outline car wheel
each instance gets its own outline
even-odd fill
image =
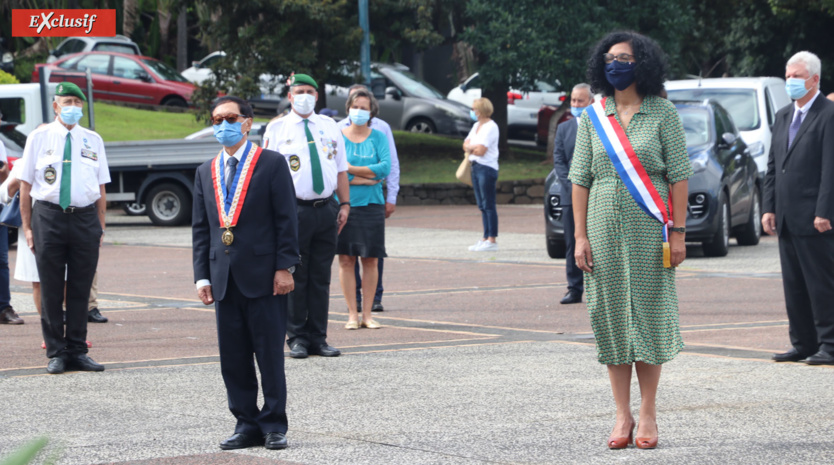
[[[176,226],[184,224],[190,220],[191,212],[191,199],[189,193],[182,187],[178,185],[165,183],[155,186],[149,192],[147,196],[147,213],[149,217],[155,225],[164,226]]]
[[[546,239],[547,251],[550,258],[557,259],[562,259],[566,258],[566,246],[563,240],[555,239],[557,240],[550,239]]]
[[[760,197],[759,190],[758,188],[754,190],[753,200],[753,204],[750,217],[747,224],[745,225],[740,233],[736,235],[738,244],[744,246],[751,246],[756,245],[759,243],[762,231]]]
[[[126,203],[122,204],[123,211],[129,216],[142,216],[147,214],[146,205],[136,202],[132,202],[130,203]]]
[[[729,247],[730,227],[729,221],[730,215],[729,206],[724,194],[722,193],[719,199],[719,222],[717,230],[711,241],[705,242],[703,244],[704,255],[710,257],[722,257],[727,255]]]
[[[187,102],[183,99],[178,97],[169,97],[162,102],[163,106],[183,108],[187,108],[188,106]]]
[[[406,130],[411,132],[420,133],[432,134],[436,133],[436,128],[433,122],[426,118],[417,118],[410,121],[406,126]]]

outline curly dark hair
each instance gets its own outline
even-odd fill
[[[637,84],[637,91],[641,96],[652,95],[660,95],[663,90],[667,72],[667,62],[665,54],[657,43],[650,38],[633,31],[616,31],[608,34],[595,45],[588,60],[587,78],[595,92],[601,92],[608,97],[614,94],[614,88],[607,80],[605,74],[605,65],[603,54],[607,53],[613,45],[624,42],[630,43],[635,59],[635,80]]]

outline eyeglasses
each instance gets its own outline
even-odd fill
[[[634,55],[623,53],[616,55],[609,53],[604,53],[603,55],[604,63],[608,64],[612,63],[615,59],[621,63],[634,63]]]
[[[221,125],[224,120],[231,124],[236,122],[239,117],[248,118],[244,115],[238,114],[229,114],[225,115],[218,115],[211,118],[212,125]]]

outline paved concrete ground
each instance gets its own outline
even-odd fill
[[[111,323],[90,326],[91,356],[107,366],[106,372],[47,376],[37,320],[26,285],[14,282],[13,303],[28,323],[20,327],[0,326],[0,388],[4,401],[0,426],[0,458],[37,435],[48,434],[60,463],[201,464],[224,463],[281,464],[679,463],[831,463],[834,453],[833,368],[771,363],[769,354],[786,348],[787,331],[775,239],[767,238],[757,247],[732,247],[728,258],[703,259],[694,245],[678,275],[682,330],[688,349],[665,367],[659,398],[660,449],[610,451],[604,446],[615,416],[605,368],[597,363],[585,305],[560,306],[558,300],[564,292],[564,262],[545,257],[541,207],[499,207],[501,223],[500,250],[490,255],[465,251],[478,237],[480,218],[474,207],[401,207],[388,223],[385,310],[378,318],[384,329],[344,331],[347,317],[335,267],[332,287],[330,341],[345,352],[340,358],[287,359],[289,450],[274,452],[259,448],[221,453],[216,443],[231,433],[233,420],[227,409],[218,365],[213,311],[197,302],[192,285],[188,228],[153,228],[144,220],[111,214],[100,267],[101,307]],[[633,405],[636,413],[638,391],[635,380]]]

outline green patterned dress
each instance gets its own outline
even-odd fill
[[[587,217],[587,232],[594,264],[592,273],[585,273],[587,304],[595,337],[599,363],[607,364],[630,364],[637,361],[658,365],[673,359],[684,347],[679,331],[678,310],[674,268],[663,268],[661,224],[640,209],[619,177],[604,148],[589,117],[585,114],[580,121],[569,177],[572,183],[590,188]],[[668,206],[669,185],[688,179],[693,174],[685,146],[685,133],[674,105],[661,97],[647,96],[627,127],[626,134],[638,157],[664,202]],[[605,113],[617,117],[614,98],[609,96],[605,104]]]

